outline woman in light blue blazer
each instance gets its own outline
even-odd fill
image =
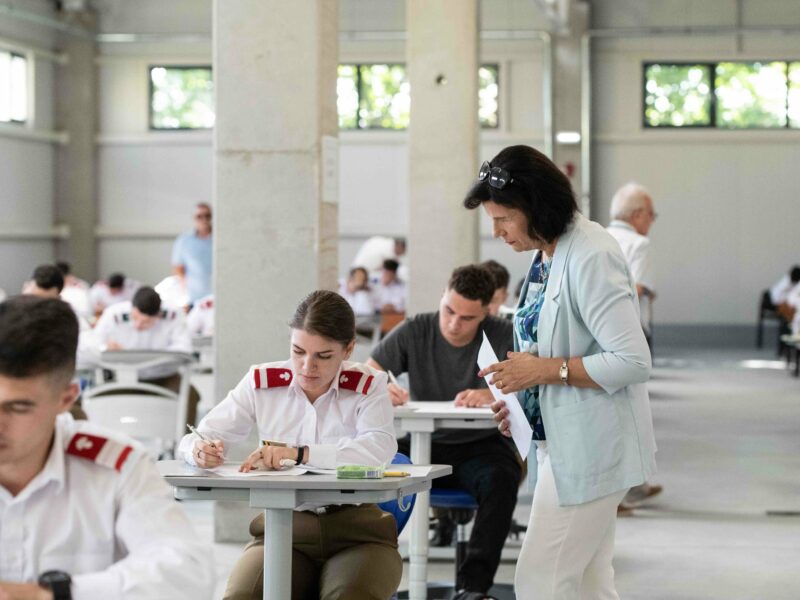
[[[516,393],[533,430],[534,442],[529,460],[532,481],[535,487],[531,519],[515,572],[516,597],[526,600],[617,600],[612,563],[617,506],[629,488],[642,483],[655,472],[655,444],[646,385],[651,367],[650,353],[640,325],[635,285],[618,244],[601,226],[579,214],[570,182],[546,156],[528,146],[511,146],[480,167],[479,180],[464,198],[467,209],[482,206],[493,222],[493,236],[501,238],[517,252],[534,252],[514,319],[515,350],[506,359],[483,370],[482,375],[493,373],[492,382],[504,392]],[[501,431],[509,436],[509,410],[501,401],[492,406]]]

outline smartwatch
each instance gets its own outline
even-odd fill
[[[71,600],[71,576],[66,572],[55,570],[45,572],[40,575],[37,582],[40,587],[51,590],[53,594],[54,600]]]

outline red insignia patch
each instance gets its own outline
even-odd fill
[[[367,395],[370,387],[374,379],[375,376],[353,370],[343,370],[339,377],[339,387],[345,389],[366,395]]]

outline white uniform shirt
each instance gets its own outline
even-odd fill
[[[187,325],[191,336],[195,337],[202,336],[212,336],[214,332],[214,297],[213,294],[200,299],[194,304],[187,317]]]
[[[106,308],[121,302],[131,301],[135,293],[141,285],[138,281],[129,278],[125,278],[122,290],[117,294],[112,294],[111,289],[106,281],[98,281],[90,288],[89,293],[91,304],[93,311],[98,312],[102,311]]]
[[[649,238],[640,234],[627,222],[620,220],[612,220],[607,230],[618,242],[628,264],[635,283],[655,293],[655,276],[653,255]],[[645,331],[649,332],[651,319],[651,298],[647,296],[639,296],[641,322]]]
[[[791,303],[790,299],[800,295],[800,283],[792,283],[789,275],[787,274],[782,277],[779,281],[770,288],[770,299],[775,306],[785,303]]]
[[[131,440],[85,421],[74,421],[68,413],[57,417],[54,443],[42,471],[15,497],[0,485],[0,581],[35,582],[40,574],[48,570],[63,570],[72,576],[72,596],[74,600],[127,599],[210,598],[214,587],[211,553],[197,538],[188,519],[144,451]]]
[[[94,336],[101,352],[105,350],[110,341],[114,341],[126,350],[159,350],[192,353],[191,337],[182,312],[173,310],[162,310],[156,323],[148,329],[141,331],[135,329],[131,314],[132,306],[131,302],[117,303],[103,312],[94,330]],[[145,370],[139,374],[142,379],[153,379],[170,375],[175,373],[175,368],[168,365]]]
[[[321,468],[333,468],[346,464],[379,465],[391,462],[397,449],[393,425],[393,409],[388,395],[386,374],[358,363],[344,361],[329,390],[311,404],[291,371],[291,361],[254,365],[242,380],[198,425],[198,430],[209,438],[223,440],[226,449],[245,440],[255,424],[260,439],[284,442],[292,446],[309,446],[308,465]],[[192,452],[197,436],[189,433],[181,441],[177,453],[190,464],[196,465]]]
[[[380,311],[385,305],[390,304],[399,312],[405,312],[407,300],[407,286],[402,280],[395,280],[388,285],[384,285],[379,281],[374,284],[374,293],[375,303]]]
[[[86,319],[93,319],[94,315],[91,306],[88,284],[84,281],[69,275],[60,295],[61,299],[71,305],[76,314]]]

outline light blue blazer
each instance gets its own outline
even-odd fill
[[[573,222],[557,242],[538,326],[538,349],[540,357],[582,357],[588,375],[603,389],[578,388],[562,384],[542,386],[540,396],[541,411],[559,501],[562,506],[581,504],[642,483],[654,474],[656,449],[646,382],[651,370],[651,357],[639,320],[639,308],[633,280],[618,243],[603,227],[577,213]],[[532,488],[536,478],[536,447],[533,443],[529,460]],[[527,280],[520,297],[520,307],[527,296]]]

